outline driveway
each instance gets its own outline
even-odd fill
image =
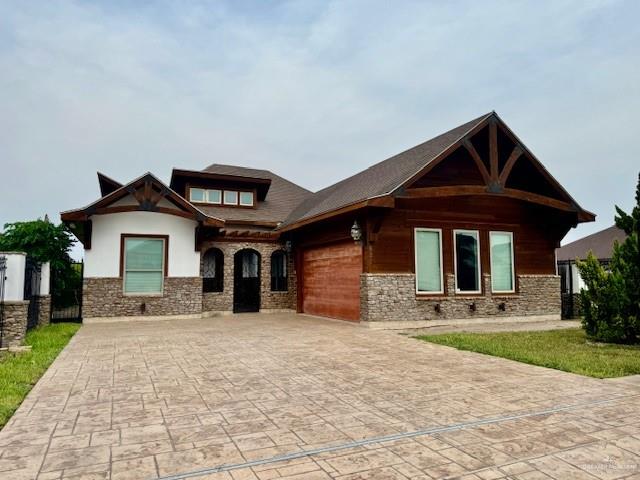
[[[420,342],[391,332],[374,331],[347,324],[291,314],[245,315],[186,321],[119,323],[84,326],[47,372],[0,435],[0,479],[107,479],[198,478],[234,480],[259,479],[430,479],[434,478],[495,479],[543,479],[640,478],[640,380],[598,380]]]

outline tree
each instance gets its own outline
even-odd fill
[[[79,274],[72,267],[69,252],[75,241],[67,230],[64,224],[55,225],[46,218],[33,221],[10,223],[4,225],[5,231],[0,237],[0,251],[19,251],[24,252],[39,263],[50,262],[51,270],[51,275],[55,280],[52,284],[51,293],[54,300],[61,300],[64,293],[73,282],[77,282]]]
[[[578,262],[578,267],[587,288],[580,291],[584,312],[583,326],[588,334],[598,340],[610,342],[627,343],[636,343],[640,341],[640,173],[636,190],[636,204],[631,213],[627,214],[617,206],[615,221],[617,226],[628,235],[623,243],[615,243],[609,272],[604,269],[591,253],[585,262]]]

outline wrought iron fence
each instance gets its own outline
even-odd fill
[[[82,298],[83,268],[84,266],[82,262],[72,262],[71,267],[73,275],[60,278],[56,272],[52,272],[52,295],[51,318],[51,322],[70,321],[80,322],[82,319]]]

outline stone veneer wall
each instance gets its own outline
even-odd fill
[[[51,316],[51,295],[42,295],[34,298],[39,304],[38,307],[38,326],[44,326],[49,325]]]
[[[3,323],[1,347],[13,347],[22,345],[27,329],[27,321],[29,301],[8,301],[3,304],[2,309]]]
[[[234,256],[237,251],[248,248],[256,250],[261,256],[261,301],[260,310],[287,310],[296,308],[296,274],[294,268],[293,255],[287,255],[288,263],[288,291],[284,292],[280,291],[276,292],[271,292],[271,254],[277,250],[281,250],[285,247],[279,243],[256,242],[217,242],[213,241],[204,243],[201,248],[202,256],[209,248],[217,248],[222,251],[224,258],[224,269],[223,292],[203,293],[202,310],[206,312],[231,312],[233,308],[234,270]],[[201,261],[201,273],[202,271],[202,259]]]
[[[517,276],[518,290],[516,294],[499,295],[491,293],[491,278],[489,274],[483,274],[484,293],[480,295],[455,294],[454,274],[446,274],[446,295],[417,298],[415,290],[415,274],[361,274],[361,321],[375,322],[380,321],[413,321],[426,320],[524,316],[533,315],[556,315],[560,318],[561,305],[560,296],[560,277],[555,275],[521,275]],[[502,303],[506,304],[503,312],[499,307]],[[440,305],[440,312],[436,312],[436,305]],[[469,308],[474,302],[475,311]]]
[[[156,316],[198,314],[202,312],[202,279],[198,277],[165,277],[163,295],[148,295],[144,296],[132,295],[123,295],[123,279],[118,277],[114,278],[97,278],[85,278],[83,282],[83,318],[130,316]]]

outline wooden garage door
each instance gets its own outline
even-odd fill
[[[354,242],[350,241],[342,243],[308,249],[303,252],[303,272],[302,311],[309,314],[353,321],[359,321],[360,313],[360,275],[362,271],[362,247]]]

